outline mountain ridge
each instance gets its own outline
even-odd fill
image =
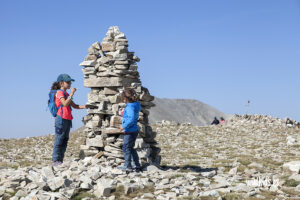
[[[203,126],[209,125],[213,121],[214,117],[218,118],[222,117],[226,119],[230,118],[233,115],[224,113],[213,107],[196,99],[170,98],[163,98],[155,97],[155,100],[152,102],[157,106],[151,108],[149,117],[150,123],[155,123],[162,120],[175,121],[179,123],[184,123],[188,122],[194,125]]]

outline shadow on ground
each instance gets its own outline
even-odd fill
[[[162,164],[161,169],[165,171],[172,169],[170,170],[178,170],[186,172],[193,172],[200,173],[205,172],[216,171],[216,174],[218,169],[219,168],[202,168],[199,166],[191,165],[177,166],[173,166],[163,165]]]

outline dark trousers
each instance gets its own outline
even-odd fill
[[[132,167],[131,162],[131,158],[132,158],[136,166],[136,167],[140,167],[139,158],[136,149],[134,149],[135,142],[138,135],[138,131],[135,132],[124,134],[123,144],[123,148],[125,162],[124,166],[128,168],[130,168]]]
[[[55,163],[55,161],[59,161],[63,162],[65,152],[66,152],[69,136],[70,129],[72,125],[72,120],[70,120],[62,119],[62,124],[60,116],[57,116],[55,119],[55,138],[53,148],[52,159]]]

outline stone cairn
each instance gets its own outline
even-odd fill
[[[83,118],[83,122],[85,125],[84,133],[87,137],[84,145],[81,145],[80,154],[80,158],[91,156],[101,159],[105,162],[107,162],[113,166],[122,164],[124,162],[122,149],[123,141],[123,135],[120,131],[120,126],[122,123],[122,111],[127,104],[121,102],[121,94],[125,87],[133,88],[139,97],[141,105],[141,110],[139,114],[138,124],[139,128],[139,135],[135,144],[140,160],[141,164],[152,164],[159,165],[161,160],[160,154],[160,148],[155,140],[156,134],[152,129],[148,121],[149,109],[156,105],[152,102],[155,96],[151,96],[147,88],[142,87],[139,77],[138,67],[136,63],[141,60],[131,52],[128,51],[128,41],[125,35],[121,32],[117,26],[111,26],[101,44],[96,41],[88,50],[89,53],[80,65],[84,67],[82,70],[84,75],[84,86],[92,89],[88,96],[87,106],[88,110],[88,115]]]

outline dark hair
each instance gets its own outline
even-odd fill
[[[222,120],[226,120],[222,117],[220,119]]]
[[[55,81],[52,85],[51,90],[59,90],[61,88],[60,83],[61,82],[57,82]]]
[[[131,102],[129,103],[135,102],[139,100],[138,96],[135,91],[134,89],[130,88],[125,88],[121,94],[121,96],[122,100],[126,99],[126,101]]]

